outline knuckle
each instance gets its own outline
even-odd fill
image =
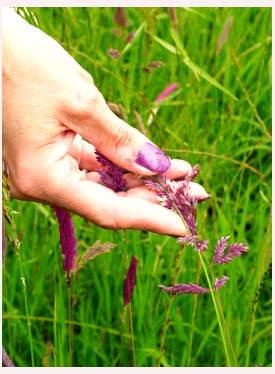
[[[136,130],[132,128],[129,125],[122,123],[121,126],[117,126],[112,129],[111,128],[110,141],[114,144],[112,144],[114,148],[118,151],[124,147],[132,143],[136,137],[134,131]]]
[[[87,73],[89,77],[78,74],[76,81],[73,86],[71,86],[66,96],[66,103],[61,107],[65,112],[65,116],[70,118],[73,121],[82,121],[89,120],[93,117],[93,113],[103,106],[105,103],[103,97],[93,83],[91,76]]]

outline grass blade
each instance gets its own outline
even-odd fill
[[[223,86],[214,78],[197,65],[193,62],[191,60],[188,55],[178,34],[175,30],[171,28],[170,31],[172,37],[179,51],[183,57],[183,63],[191,69],[197,77],[199,76],[201,77],[217,88],[225,93],[235,100],[238,100],[236,96],[234,95],[227,89]]]
[[[149,33],[152,38],[153,39],[162,46],[170,52],[174,54],[177,54],[177,51],[175,47],[169,43],[158,37],[154,35],[147,31]]]
[[[123,50],[122,49],[121,56],[127,52],[130,48],[141,33],[141,32],[146,25],[146,22],[143,22],[134,34],[134,36],[131,42],[132,43],[127,43],[127,44]]]

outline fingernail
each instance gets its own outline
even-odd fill
[[[212,196],[213,195],[209,194],[206,196],[201,197],[196,201],[199,203],[207,200],[211,198]]]
[[[168,170],[171,164],[171,161],[169,157],[160,149],[154,145],[148,142],[144,143],[140,151],[139,152],[135,161],[137,164],[150,170],[159,173],[163,173]]]

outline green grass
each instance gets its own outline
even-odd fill
[[[212,267],[216,276],[228,275],[231,279],[219,293],[226,322],[239,366],[272,365],[271,336],[271,221],[271,8],[176,8],[179,34],[172,33],[168,8],[127,8],[127,16],[130,24],[119,39],[112,31],[114,8],[27,8],[35,14],[40,28],[60,42],[69,53],[90,73],[107,101],[122,105],[126,113],[128,123],[138,128],[134,112],[140,113],[148,137],[172,157],[185,159],[193,165],[199,163],[201,172],[198,180],[213,197],[210,201],[200,204],[198,213],[199,231],[203,230],[210,243],[207,255],[211,262],[214,247],[220,236],[231,235],[230,242],[243,242],[249,246],[249,253],[226,265]],[[57,220],[49,207],[29,202],[22,202],[11,199],[12,209],[18,212],[15,216],[17,231],[23,236],[20,248],[21,265],[16,254],[16,249],[7,241],[6,259],[3,265],[3,345],[16,366],[28,366],[32,364],[30,343],[20,265],[26,282],[26,292],[35,366],[42,366],[48,357],[51,366],[69,366],[68,337],[68,294],[59,241]],[[71,300],[72,366],[133,366],[132,342],[128,310],[124,311],[122,290],[125,274],[123,233],[100,229],[79,217],[74,216],[80,254],[96,241],[116,243],[117,247],[85,264],[71,280]],[[169,285],[175,273],[176,255],[180,248],[175,239],[146,232],[128,230],[126,233],[128,260],[134,255],[138,258],[137,283],[131,303],[136,362],[138,366],[155,366],[160,353],[161,331],[165,322],[165,312],[170,296],[156,287],[161,284]],[[226,366],[226,361],[218,324],[210,294],[202,295],[182,295],[175,297],[170,310],[171,321],[166,334],[161,366]],[[186,247],[179,261],[178,283],[196,282],[198,270],[198,256],[192,248]],[[157,96],[167,85],[178,81],[180,87],[160,108],[150,126],[145,126]],[[216,51],[221,34],[229,17],[234,17],[228,38],[218,55]],[[164,61],[164,65],[147,74],[141,69],[153,61]],[[119,60],[112,59],[106,52],[109,47],[123,52]],[[134,40],[126,49],[125,38],[129,32],[139,30]],[[207,286],[204,272],[200,270],[199,284]],[[5,221],[6,232],[11,235],[11,229]],[[50,342],[52,347],[45,355]],[[191,352],[189,347],[193,335]],[[194,313],[194,300],[197,304]]]

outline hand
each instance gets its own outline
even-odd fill
[[[58,206],[75,213],[100,226],[112,229],[130,228],[135,229],[150,230],[158,233],[184,236],[188,232],[177,214],[158,205],[153,193],[145,189],[130,173],[146,175],[167,171],[167,177],[176,178],[185,174],[190,169],[190,165],[183,161],[171,161],[168,157],[155,147],[156,155],[147,152],[148,139],[114,115],[93,83],[91,76],[54,40],[38,29],[30,25],[10,9],[3,9],[2,41],[3,45],[3,87],[2,91],[3,103],[3,157],[9,168],[11,179],[11,194],[18,199],[35,201]],[[127,193],[115,193],[97,183],[98,175],[93,171],[99,167],[94,154],[94,147],[116,164],[130,172],[127,176],[131,187]],[[196,197],[208,195],[201,186],[194,184],[193,190]],[[87,178],[80,170],[88,169]]]

